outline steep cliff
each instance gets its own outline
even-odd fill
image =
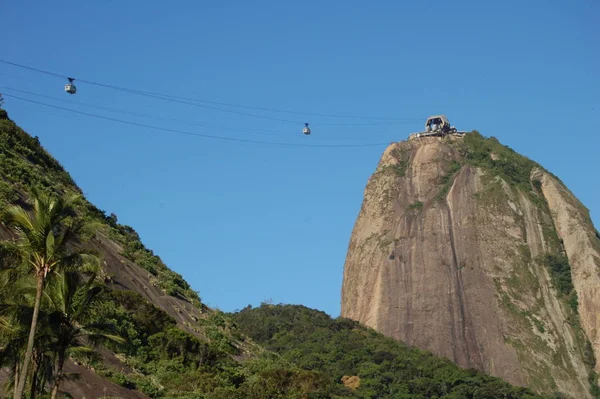
[[[600,301],[598,287],[600,280],[600,241],[585,208],[558,179],[530,160],[519,155],[493,138],[486,139],[476,131],[463,137],[423,138],[391,144],[385,151],[365,190],[363,203],[351,236],[344,268],[341,315],[361,322],[386,335],[446,357],[462,366],[479,369],[518,385],[528,386],[539,392],[560,392],[575,398],[590,398],[597,393],[594,352],[600,349],[600,320],[596,314]]]

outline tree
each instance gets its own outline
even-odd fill
[[[47,296],[49,302],[48,321],[49,329],[53,331],[54,341],[51,346],[57,357],[54,382],[51,397],[55,399],[64,376],[63,372],[64,364],[70,353],[79,352],[92,352],[91,348],[83,343],[83,338],[93,346],[102,341],[109,340],[119,343],[125,343],[125,339],[109,333],[114,331],[114,326],[107,323],[89,322],[88,314],[93,304],[99,300],[99,295],[104,287],[96,282],[96,276],[100,268],[99,264],[93,264],[87,263],[83,270],[71,270],[55,273],[48,285]]]
[[[25,347],[25,339],[18,339],[24,335],[22,330],[23,324],[13,317],[2,315],[0,318],[0,367],[7,367],[11,370],[5,386],[6,390],[13,389],[13,397],[16,392],[20,368],[20,362],[21,354]]]
[[[24,207],[17,205],[8,206],[3,215],[5,222],[14,228],[17,238],[13,241],[4,243],[4,248],[15,260],[19,267],[23,268],[36,279],[36,294],[24,361],[19,374],[18,386],[15,392],[15,399],[22,399],[31,361],[41,301],[45,282],[50,274],[63,268],[73,269],[84,263],[87,254],[83,251],[75,249],[74,245],[79,241],[81,236],[88,226],[82,218],[77,217],[75,206],[81,197],[77,194],[67,194],[57,197],[51,196],[35,188],[32,195],[33,209],[28,212]]]
[[[116,214],[115,213],[111,213],[108,218],[108,221],[111,225],[116,227],[118,223],[118,218]]]
[[[31,322],[36,294],[36,282],[34,276],[24,274],[22,269],[0,269],[0,335],[0,366],[7,366],[12,371],[5,387],[16,392],[20,374],[21,361],[27,345],[28,328]],[[38,323],[32,352],[31,371],[29,375],[31,379],[30,390],[30,399],[34,399],[37,393],[42,392],[46,379],[50,376],[51,362],[50,352],[46,350],[50,345],[52,336],[45,323]],[[45,320],[43,301],[40,309],[39,320]],[[10,283],[10,290],[6,285]]]
[[[6,390],[13,389],[13,398],[16,392],[20,373],[21,361],[27,345],[27,326],[31,324],[31,317],[35,293],[32,297],[27,290],[23,290],[23,273],[12,261],[5,245],[1,245],[0,250],[0,367],[8,367],[11,371],[5,386]]]

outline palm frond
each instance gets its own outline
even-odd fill
[[[95,353],[95,351],[91,348],[87,346],[83,345],[78,345],[80,346],[73,346],[68,349],[69,354],[86,354]]]
[[[14,333],[20,330],[21,326],[13,322],[12,318],[5,316],[0,316],[0,332],[1,332],[3,336]]]
[[[14,242],[8,241],[0,242],[0,270],[5,269],[14,268],[21,264],[22,264],[23,254],[20,248],[22,248]]]
[[[72,316],[74,320],[79,320],[83,314],[89,310],[90,305],[99,295],[103,291],[103,287],[99,286],[94,286],[95,282],[91,278],[83,289],[79,291],[80,295],[78,297],[74,307]]]
[[[101,270],[101,261],[100,257],[94,254],[88,253],[80,253],[81,258],[82,262],[82,266],[80,270],[82,272],[87,273],[98,274]]]
[[[77,251],[77,252],[66,255],[62,258],[60,268],[61,270],[70,272],[77,271],[83,273],[88,273],[97,274],[101,269],[101,261],[99,257],[91,251]]]
[[[12,227],[14,227],[19,232],[27,233],[35,231],[35,226],[33,218],[31,214],[21,207],[16,205],[11,205],[6,207],[2,215],[5,222]]]
[[[19,292],[15,290],[15,285],[18,285],[23,280],[31,280],[31,276],[26,269],[19,267],[12,268],[0,269],[0,302],[13,297]]]
[[[119,336],[115,334],[102,333],[98,332],[92,332],[86,331],[85,336],[91,346],[96,347],[102,344],[110,341],[111,342],[119,344],[125,344],[128,342],[124,338]]]
[[[55,243],[55,239],[54,235],[52,231],[49,231],[46,238],[46,255],[49,259],[53,258],[56,251]]]
[[[11,295],[12,296],[20,295],[35,296],[37,287],[36,288],[36,283],[35,279],[28,276],[24,276],[13,283],[13,291]]]
[[[12,204],[5,207],[3,211],[0,214],[2,217],[2,222],[9,225],[16,226],[20,226],[31,231],[34,227],[32,218],[30,214],[21,206]]]

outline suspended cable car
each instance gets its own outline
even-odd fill
[[[305,127],[303,129],[303,133],[306,135],[310,135],[311,133],[311,131],[309,127],[307,126],[310,124],[306,123],[305,122]]]
[[[66,84],[64,89],[65,91],[66,92],[70,94],[75,94],[77,89],[76,90],[76,86],[73,84],[74,78],[69,78],[68,77],[69,83]]]

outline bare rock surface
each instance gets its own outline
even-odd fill
[[[600,304],[600,243],[584,207],[557,179],[539,169],[532,170],[530,181],[518,186],[493,171],[469,161],[465,138],[426,138],[391,144],[385,151],[364,192],[364,200],[350,239],[343,277],[341,315],[356,320],[389,336],[448,358],[464,367],[479,369],[517,385],[528,386],[540,392],[561,392],[573,398],[590,398],[588,377],[594,365],[586,364],[586,346],[588,338],[596,354],[600,348],[600,319],[596,310]],[[574,286],[580,303],[575,312],[553,286],[551,272],[542,259],[547,254],[568,254]],[[494,152],[493,162],[502,162],[502,153]]]

